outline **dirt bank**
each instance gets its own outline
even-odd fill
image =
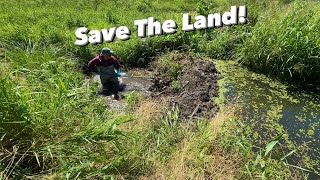
[[[202,117],[211,118],[215,115],[218,110],[218,106],[213,100],[213,98],[218,96],[218,84],[217,82],[220,77],[219,73],[217,71],[213,62],[206,61],[199,59],[195,60],[189,57],[184,57],[180,59],[179,58],[177,63],[183,65],[182,73],[176,78],[169,78],[161,74],[156,75],[152,80],[152,84],[149,90],[153,92],[151,96],[155,98],[159,96],[169,96],[171,106],[178,106],[180,111],[181,116],[186,119],[192,119]]]

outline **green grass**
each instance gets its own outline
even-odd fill
[[[184,66],[182,63],[182,61],[186,61],[185,57],[187,57],[185,55],[177,52],[170,52],[172,53],[167,53],[161,56],[155,61],[151,65],[158,74],[160,74],[160,75],[173,80],[179,78],[177,77],[181,74],[184,67]],[[191,62],[192,61],[188,62],[191,63]],[[188,58],[187,61],[189,60]]]
[[[207,30],[202,39],[200,39],[195,51],[217,59],[237,59],[239,62],[252,70],[269,75],[302,87],[319,84],[320,67],[319,50],[319,23],[319,2],[313,1],[256,1],[252,0],[247,2],[237,1],[230,2],[214,1],[206,2],[206,5],[202,5],[198,6],[198,12],[205,15],[212,12],[229,10],[229,5],[241,5],[246,4],[248,11],[248,24],[245,26],[239,26],[227,27],[214,30]],[[306,7],[310,11],[305,11]]]
[[[209,122],[205,120],[196,125],[181,123],[177,108],[161,115],[157,114],[151,117],[149,126],[138,124],[144,118],[134,115],[136,108],[130,108],[123,115],[112,112],[103,99],[96,98],[97,84],[82,73],[87,62],[97,54],[101,48],[107,46],[116,52],[126,66],[143,66],[154,60],[156,56],[166,51],[176,50],[199,53],[215,58],[227,59],[241,57],[242,62],[252,68],[268,73],[272,72],[281,77],[288,77],[288,67],[293,77],[313,82],[319,78],[319,41],[314,34],[319,32],[317,16],[319,5],[315,4],[310,12],[299,11],[274,18],[267,17],[261,21],[257,18],[274,5],[268,1],[248,1],[249,25],[214,30],[190,32],[186,33],[179,31],[176,34],[142,39],[138,38],[133,24],[134,20],[155,16],[160,21],[171,19],[176,21],[181,28],[181,14],[187,12],[194,14],[229,10],[230,5],[241,5],[242,1],[227,2],[214,0],[210,7],[193,0],[178,0],[173,7],[172,1],[104,1],[98,0],[82,1],[6,1],[0,1],[0,76],[0,116],[1,158],[0,167],[2,179],[8,176],[18,179],[29,175],[35,178],[106,178],[110,177],[135,179],[145,177],[161,178],[161,172],[169,172],[166,177],[177,178],[182,177],[189,178],[214,176],[249,177],[245,172],[245,164],[254,160],[257,155],[253,154],[245,160],[243,155],[236,156],[243,153],[240,147],[234,141],[250,144],[251,138],[243,138],[241,129],[233,131],[223,127],[222,134],[210,138],[212,134],[218,134]],[[116,40],[112,43],[82,47],[75,46],[75,30],[82,25],[92,29],[98,29],[114,27],[123,25],[129,27],[132,31],[131,39],[127,41]],[[177,78],[182,68],[177,62],[171,60],[176,58],[175,53],[170,53],[162,56],[158,67],[162,67],[161,72]],[[277,172],[280,177],[288,177],[296,171],[278,164],[271,165],[271,172]],[[215,165],[222,155],[236,166],[219,166],[210,170],[210,165]],[[130,107],[137,105],[137,94],[130,94],[127,99]],[[218,174],[221,169],[234,170],[235,174]],[[312,15],[305,25],[301,23],[303,18]],[[273,63],[266,64],[269,52],[276,52],[268,57]],[[179,89],[179,83],[172,83],[173,89]],[[277,47],[283,47],[281,52],[272,51]],[[259,175],[260,171],[252,171],[254,177]],[[286,2],[280,1],[281,7],[287,7]],[[294,22],[297,22],[294,32],[291,25]],[[267,37],[271,37],[271,41],[263,41]],[[263,56],[259,56],[254,52],[262,52]],[[289,37],[287,29],[293,30]],[[270,72],[262,71],[270,68]],[[294,55],[294,59],[287,60]],[[178,173],[185,172],[185,176]],[[282,21],[282,26],[277,25]]]
[[[300,81],[302,83],[311,83],[315,84],[319,82],[320,76],[320,44],[318,36],[320,35],[320,28],[319,13],[320,3],[297,3],[291,5],[276,17],[270,16],[263,19],[255,25],[247,40],[244,43],[243,47],[239,48],[239,58],[241,63],[255,70],[297,83]],[[308,8],[309,10],[305,12],[304,8]],[[274,14],[276,12],[268,12]]]

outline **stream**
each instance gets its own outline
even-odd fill
[[[227,104],[238,104],[243,106],[243,120],[256,124],[254,129],[263,139],[270,140],[281,132],[286,132],[288,138],[291,142],[291,148],[293,148],[304,145],[308,147],[307,153],[310,158],[303,161],[310,164],[316,171],[320,172],[319,163],[320,165],[320,142],[319,137],[320,127],[320,95],[315,93],[305,92],[301,90],[295,90],[284,84],[276,81],[264,75],[258,74],[241,67],[236,62],[230,61],[217,61],[217,66],[223,78],[219,81],[220,95],[224,98],[220,98],[220,103]]]

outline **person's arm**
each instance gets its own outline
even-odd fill
[[[115,67],[117,71],[117,74],[120,78],[121,70],[121,66],[118,59],[117,58],[113,56],[114,62],[114,67]]]
[[[96,67],[99,61],[99,59],[97,58],[92,59],[88,64],[88,68],[89,66],[90,71],[97,73],[98,71],[98,69]]]

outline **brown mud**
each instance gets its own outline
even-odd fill
[[[218,96],[218,80],[220,75],[216,68],[214,63],[210,61],[200,60],[194,60],[190,61],[189,57],[185,56],[177,62],[183,66],[182,73],[176,78],[171,78],[153,70],[146,68],[138,68],[126,71],[128,75],[133,75],[133,78],[119,78],[122,89],[120,92],[122,99],[119,101],[110,100],[113,98],[107,98],[109,104],[117,109],[125,109],[120,106],[125,106],[125,102],[124,99],[127,94],[133,91],[138,92],[145,97],[156,99],[163,98],[168,99],[170,106],[174,107],[178,107],[181,117],[185,119],[212,118],[216,114],[219,109],[217,105],[213,100],[213,98]],[[99,76],[95,76],[94,79],[99,82]],[[176,87],[171,84],[175,83]]]
[[[155,98],[159,96],[169,96],[170,104],[179,108],[181,117],[185,119],[206,118],[211,118],[215,115],[218,110],[218,106],[213,100],[213,98],[218,96],[218,80],[220,76],[215,67],[214,63],[208,61],[198,60],[185,67],[182,74],[176,80],[180,87],[178,89],[171,86],[173,81],[160,75],[154,77],[152,80],[153,83],[150,89],[153,92],[152,95]]]

